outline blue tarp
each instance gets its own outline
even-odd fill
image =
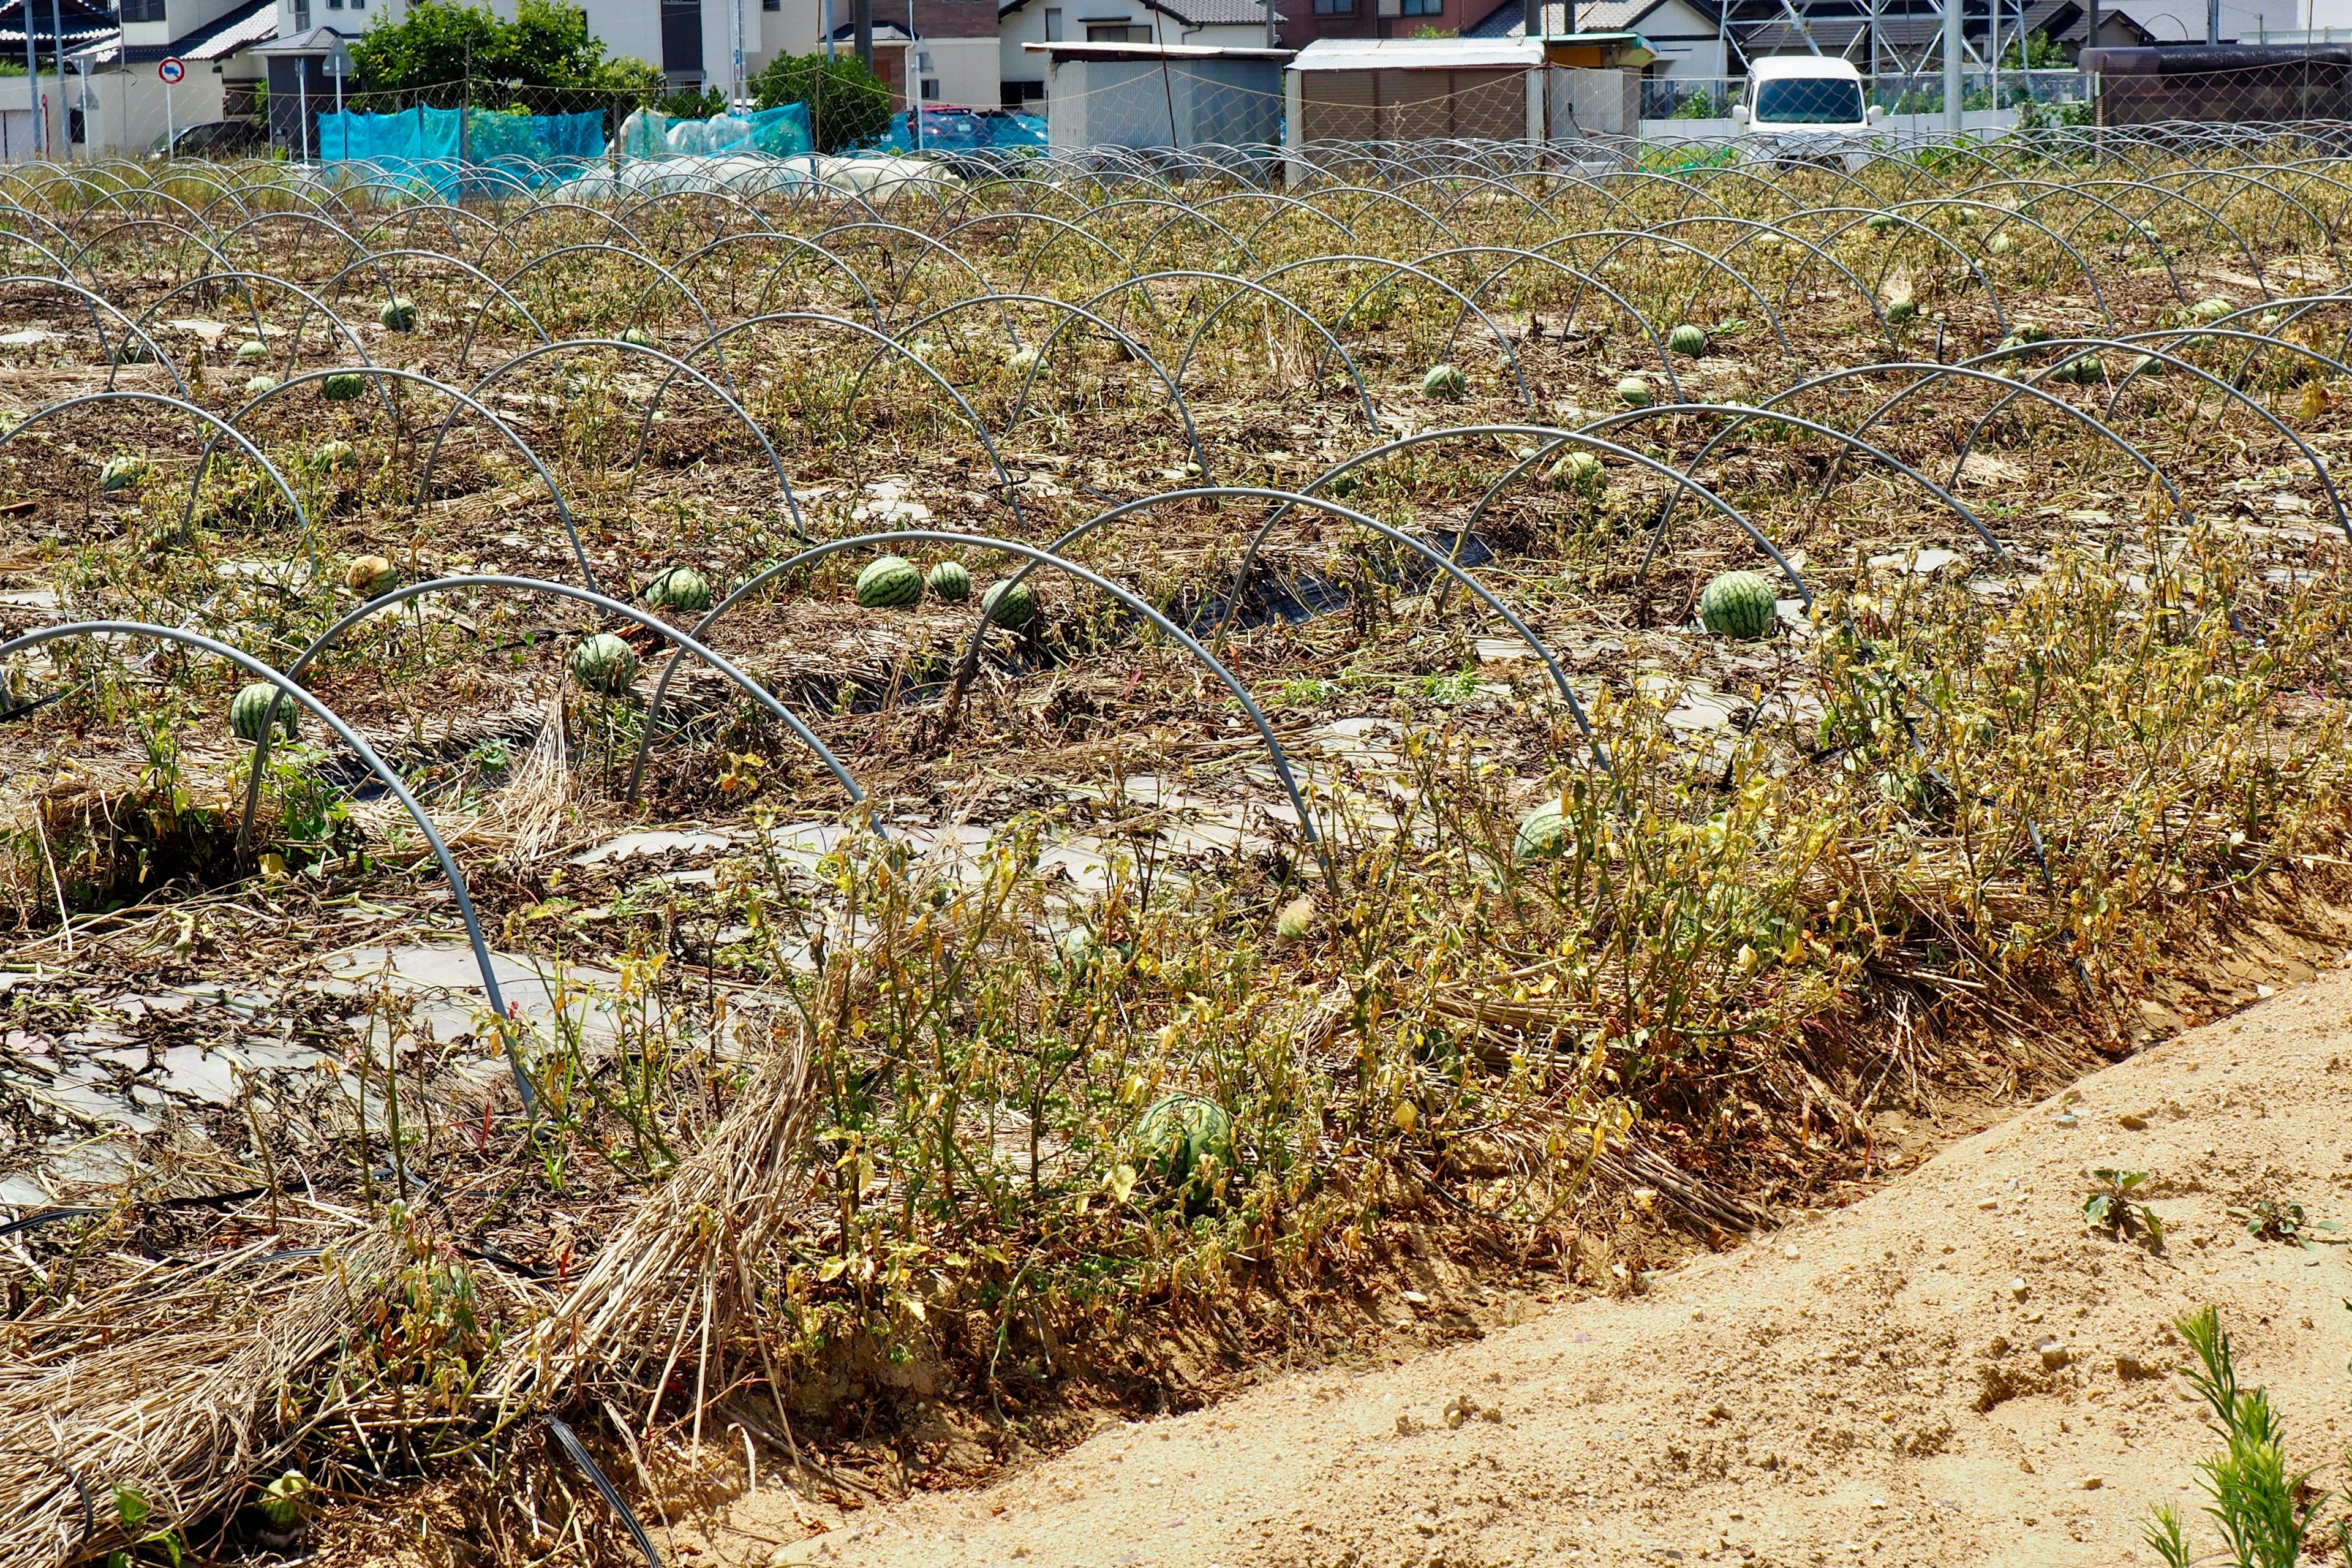
[[[623,125],[622,155],[632,159],[755,153],[782,157],[803,156],[814,151],[807,110],[804,104],[796,103],[740,115],[721,112],[706,120],[670,121],[649,108],[634,111]]]
[[[968,110],[939,109],[924,110],[921,127],[922,152],[955,152],[993,147],[1045,147],[1047,143],[1047,122],[1044,117],[1012,113],[985,113]],[[915,151],[906,114],[893,115],[888,135],[875,145],[882,149],[900,153]]]
[[[468,166],[490,168],[530,184],[555,176],[550,166],[562,160],[603,157],[606,146],[605,116],[601,110],[565,115],[530,115],[476,110],[436,110],[421,107],[388,114],[325,112],[318,116],[318,149],[323,161],[366,161],[394,174],[418,178],[439,187],[454,182],[453,165],[462,157]]]

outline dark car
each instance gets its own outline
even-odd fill
[[[267,132],[258,121],[251,120],[227,120],[198,123],[179,129],[171,136],[170,157],[227,158],[249,154],[264,150],[268,144]],[[167,154],[163,139],[159,139],[150,157],[160,158]]]

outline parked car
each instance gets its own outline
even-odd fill
[[[150,157],[232,158],[254,153],[267,149],[268,140],[265,128],[255,120],[226,120],[197,123],[177,129],[171,136],[168,150],[163,138],[158,138]]]
[[[1767,58],[1751,61],[1746,89],[1730,111],[1739,136],[1763,156],[1805,161],[1828,160],[1855,162],[1866,153],[1868,141],[1885,113],[1879,105],[1866,105],[1863,79],[1853,64],[1835,58],[1806,55]]]

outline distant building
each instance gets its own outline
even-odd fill
[[[1003,107],[1038,109],[1046,93],[1047,56],[1033,46],[1066,43],[1165,45],[1218,48],[1263,48],[1268,47],[1266,7],[1260,0],[998,0],[996,24]],[[1277,27],[1286,26],[1290,12],[1276,12]],[[1293,12],[1313,0],[1289,0]]]

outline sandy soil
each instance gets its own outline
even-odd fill
[[[771,1489],[736,1502],[730,1530],[687,1559],[877,1568],[919,1564],[1198,1568],[1467,1568],[1544,1563],[2116,1564],[2156,1562],[2139,1538],[2152,1504],[2171,1498],[2195,1512],[2194,1461],[2215,1447],[2168,1323],[2182,1309],[2217,1302],[2236,1338],[2242,1377],[2273,1392],[2294,1441],[2290,1458],[2338,1486],[2352,1422],[2352,1265],[2338,1244],[2310,1250],[2248,1237],[2242,1210],[2259,1201],[2302,1203],[2313,1221],[2352,1215],[2352,973],[2339,968],[2242,1013],[2183,1035],[1944,1152],[1881,1194],[1656,1279],[1644,1295],[1583,1301],[1392,1368],[1282,1377],[1201,1413],[1118,1427],[987,1491],[924,1496],[803,1539],[819,1521]],[[2164,1255],[2083,1233],[2086,1167],[2144,1170],[2170,1236]]]

